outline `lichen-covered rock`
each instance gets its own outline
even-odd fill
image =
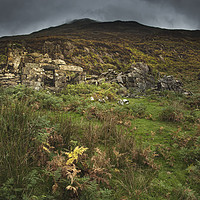
[[[61,65],[59,66],[60,70],[70,71],[75,72],[83,72],[83,68],[78,66],[70,65]]]
[[[66,62],[64,60],[58,59],[54,59],[56,60],[52,60],[52,64],[59,65],[66,65]]]
[[[16,48],[12,46],[13,47],[8,48],[7,61],[7,65],[12,72],[17,73],[19,72],[19,66],[24,56],[24,52],[23,49]]]

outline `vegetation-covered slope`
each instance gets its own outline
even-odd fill
[[[7,44],[11,43],[24,48],[30,53],[35,52],[44,53],[48,52],[53,57],[59,58],[62,57],[67,63],[77,65],[84,68],[85,71],[97,74],[110,68],[113,68],[122,72],[135,62],[146,62],[146,63],[162,73],[172,74],[182,78],[184,80],[197,80],[199,74],[200,64],[200,31],[168,30],[150,27],[142,25],[136,22],[124,22],[120,21],[110,22],[98,22],[87,19],[82,20],[77,20],[69,24],[65,24],[60,26],[47,29],[25,36],[5,37],[0,39],[0,46],[1,62],[5,60]]]
[[[156,93],[147,90],[144,96],[128,99],[129,104],[122,105],[118,103],[122,97],[118,95],[120,90],[119,85],[102,82],[99,86],[84,83],[75,85],[68,85],[57,93],[43,90],[38,91],[28,87],[19,85],[14,87],[0,89],[0,200],[58,200],[62,199],[71,200],[120,200],[147,199],[152,200],[177,199],[198,200],[200,196],[200,104],[199,86],[200,48],[200,31],[166,30],[144,26],[135,22],[123,22],[119,21],[102,23],[84,19],[34,33],[30,35],[0,38],[0,66],[9,72],[9,66],[6,66],[10,58],[8,55],[14,52],[16,57],[20,54],[25,55],[24,59],[30,62],[37,59],[37,55],[47,54],[53,59],[62,59],[68,64],[73,64],[82,67],[87,73],[98,74],[110,68],[120,71],[126,71],[134,62],[145,62],[161,74],[171,74],[182,79],[191,88],[191,82],[195,87],[195,94],[186,96],[166,91]],[[13,48],[14,51],[7,51]]]
[[[162,93],[162,96],[151,95],[141,99],[129,99],[129,105],[121,105],[117,103],[120,97],[116,95],[117,85],[103,84],[99,86],[82,84],[78,85],[68,85],[62,92],[55,94],[45,91],[36,91],[30,88],[19,86],[15,88],[1,89],[0,94],[0,153],[1,157],[0,164],[0,199],[7,200],[37,200],[58,200],[62,199],[71,200],[110,200],[157,199],[161,200],[168,199],[178,199],[196,200],[200,199],[200,161],[200,125],[199,96],[194,95],[189,98],[171,93]],[[98,100],[103,98],[107,101],[103,103]]]

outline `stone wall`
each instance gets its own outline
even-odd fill
[[[24,84],[33,87],[38,90],[41,88],[55,88],[59,89],[65,87],[68,83],[72,84],[77,83],[84,82],[92,84],[98,84],[103,81],[110,82],[115,82],[119,84],[122,88],[127,89],[136,93],[139,92],[143,92],[149,89],[166,90],[172,90],[176,92],[184,92],[181,82],[175,79],[171,76],[165,76],[157,81],[154,74],[153,75],[152,70],[146,63],[136,63],[131,66],[128,70],[124,72],[118,73],[111,69],[106,72],[102,73],[100,76],[94,75],[87,76],[81,67],[67,64],[64,60],[64,58],[60,50],[59,43],[56,47],[50,42],[45,42],[43,49],[44,54],[36,52],[28,52],[24,47],[20,47],[15,45],[9,45],[7,53],[7,60],[0,63],[0,86],[14,86],[20,84]]]
[[[77,66],[71,65],[67,65],[64,60],[60,59],[61,58],[55,59],[51,58],[46,52],[44,55],[36,52],[32,53],[28,53],[25,49],[16,47],[11,45],[8,49],[7,55],[7,59],[6,63],[0,63],[0,86],[14,86],[20,84],[24,84],[33,87],[38,90],[41,88],[50,88],[48,87],[61,88],[70,82],[68,81],[78,82],[84,80],[83,72],[83,68]],[[73,77],[70,75],[73,74]]]

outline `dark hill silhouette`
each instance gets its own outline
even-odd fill
[[[138,36],[136,37],[140,37],[148,35],[152,36],[153,35],[163,36],[168,35],[174,37],[185,37],[200,38],[200,30],[193,31],[185,30],[175,30],[163,29],[156,27],[152,27],[144,25],[141,24],[135,21],[121,21],[119,20],[111,22],[102,22],[94,20],[87,18],[83,18],[85,19],[77,19],[70,22],[58,26],[52,27],[47,28],[36,32],[34,32],[28,35],[14,36],[8,36],[10,37],[5,36],[1,38],[0,39],[0,40],[9,39],[16,39],[20,38],[21,39],[30,37],[51,36],[71,36],[75,33],[77,37],[77,34],[80,33],[80,38],[81,37],[86,37],[83,35],[81,35],[82,32],[88,32],[88,37],[91,33],[93,37],[99,33],[104,34],[108,33],[112,33],[121,34],[122,36],[126,34],[134,34]]]

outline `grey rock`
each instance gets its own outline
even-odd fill
[[[119,105],[124,105],[127,104],[125,105],[129,104],[129,101],[127,99],[120,99],[118,102]]]
[[[157,89],[161,91],[168,90],[170,90],[176,92],[182,93],[184,92],[183,87],[183,86],[182,82],[176,79],[172,76],[164,76],[163,78],[159,79],[157,85]]]
[[[101,103],[105,103],[106,102],[104,98],[103,99],[99,99],[97,100]]]

